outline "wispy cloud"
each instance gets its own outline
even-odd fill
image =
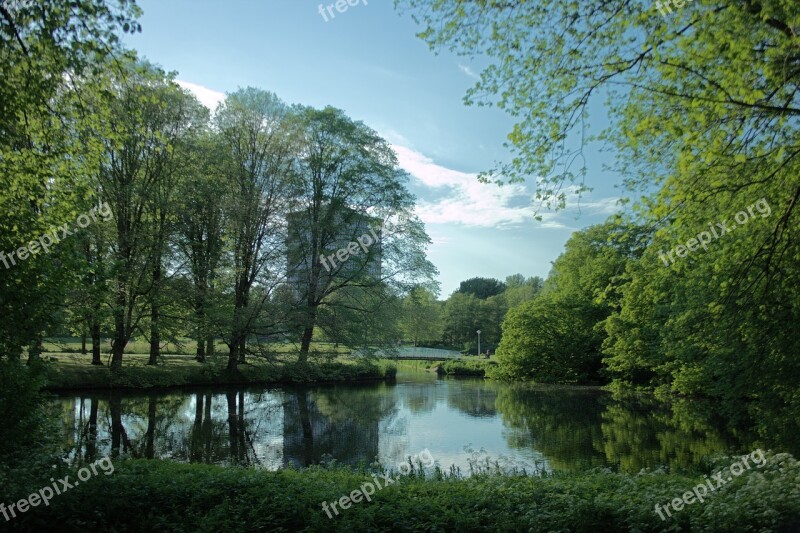
[[[480,76],[474,72],[471,68],[467,66],[462,64],[458,64],[458,68],[465,74],[470,77],[477,80],[480,79]]]
[[[458,223],[466,226],[483,227],[500,227],[517,224],[531,219],[533,213],[530,207],[531,195],[522,184],[507,185],[503,187],[478,182],[476,174],[449,169],[435,163],[429,157],[403,146],[392,145],[397,154],[400,166],[427,188],[448,192],[448,197],[435,201],[421,200],[417,207],[418,214],[425,223]],[[516,207],[511,206],[512,200],[524,199],[524,206]]]
[[[567,196],[567,207],[559,211],[535,211],[535,194],[524,184],[508,184],[501,187],[493,184],[483,184],[478,181],[477,174],[458,171],[436,164],[430,157],[404,146],[394,144],[393,148],[398,156],[399,165],[416,179],[422,185],[434,192],[446,192],[446,197],[434,201],[422,199],[418,202],[417,211],[423,222],[442,224],[453,223],[471,227],[508,227],[528,222],[533,223],[534,227],[545,229],[577,229],[573,221],[584,217],[599,216],[605,217],[620,210],[617,197],[593,199],[590,193],[579,195],[577,186],[567,186],[564,190]],[[533,221],[536,214],[542,219],[537,222]]]
[[[176,83],[180,86],[192,92],[202,104],[208,108],[213,112],[219,103],[225,100],[225,94],[221,92],[213,90],[203,86],[181,80],[176,80]]]

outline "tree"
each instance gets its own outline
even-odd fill
[[[323,110],[298,108],[300,142],[297,163],[297,186],[294,198],[289,236],[290,276],[298,293],[298,325],[300,332],[300,361],[305,363],[321,308],[347,301],[363,312],[367,308],[348,298],[331,298],[338,291],[366,290],[393,298],[409,289],[421,280],[429,282],[436,270],[425,258],[425,248],[430,241],[420,221],[412,213],[414,199],[404,186],[408,176],[398,168],[396,156],[386,141],[362,123],[348,118],[342,111],[329,107]],[[334,254],[365,236],[360,251],[347,252],[351,257],[344,260]]]
[[[0,4],[0,173],[0,199],[4,207],[0,227],[0,248],[3,252],[16,251],[56,227],[74,222],[80,200],[85,193],[87,169],[96,167],[101,150],[93,139],[102,126],[86,109],[74,80],[89,73],[100,57],[119,53],[118,33],[140,30],[136,20],[141,12],[133,1],[111,7],[103,2],[80,0],[66,4],[53,0]],[[41,253],[21,262],[0,268],[0,310],[5,318],[0,325],[0,353],[16,359],[26,344],[38,342],[52,316],[51,309],[63,301],[65,291],[75,280],[66,249],[55,246],[51,253]]]
[[[290,110],[275,94],[254,88],[247,88],[228,95],[217,111],[215,121],[225,152],[223,171],[227,190],[224,216],[227,223],[226,232],[231,243],[233,287],[233,313],[230,329],[228,371],[235,371],[245,356],[247,339],[253,330],[253,324],[262,310],[265,300],[251,301],[251,291],[257,283],[274,284],[274,280],[264,279],[268,270],[276,271],[283,256],[283,234],[280,228],[285,224],[291,193],[289,186],[294,159],[294,153],[290,135]]]
[[[535,298],[541,292],[544,282],[542,278],[535,276],[526,279],[522,274],[516,274],[506,278],[506,288],[504,295],[508,308],[512,308],[522,304]]]
[[[492,296],[500,294],[506,290],[506,285],[498,280],[491,278],[485,278],[477,277],[461,282],[457,292],[467,294],[473,294],[478,298],[484,300]]]
[[[580,382],[600,379],[602,353],[601,349],[604,337],[603,322],[619,304],[620,288],[626,280],[625,273],[628,262],[636,260],[643,249],[641,230],[637,226],[613,220],[575,233],[566,244],[565,251],[554,263],[552,271],[545,283],[542,294],[535,299],[509,311],[503,326],[503,336],[497,352],[499,365],[497,376],[513,379],[532,379],[538,381]]]
[[[484,177],[508,175],[512,182],[542,175],[537,199],[562,205],[566,197],[563,180],[577,177],[572,164],[579,157],[587,127],[587,109],[593,97],[609,94],[611,125],[604,136],[620,147],[619,160],[631,186],[661,184],[667,176],[686,185],[691,198],[702,199],[719,192],[747,194],[764,183],[797,176],[797,151],[785,148],[797,144],[798,122],[787,118],[800,115],[800,104],[795,86],[800,70],[800,56],[797,52],[798,37],[792,29],[800,8],[796,3],[778,0],[728,2],[702,0],[661,17],[652,2],[629,0],[588,0],[579,4],[565,0],[547,0],[540,2],[464,2],[460,0],[396,0],[396,5],[412,10],[423,28],[419,36],[433,48],[447,48],[464,55],[485,55],[494,60],[465,98],[466,104],[495,104],[519,120],[508,137],[515,159]]]
[[[101,198],[111,206],[115,222],[113,279],[114,301],[113,306],[114,334],[112,344],[112,369],[121,369],[124,349],[145,316],[146,308],[150,307],[150,320],[157,319],[160,276],[164,251],[164,226],[167,218],[164,191],[172,189],[174,176],[178,163],[176,149],[181,139],[196,123],[199,104],[162,71],[145,63],[126,64],[124,77],[110,77],[109,90],[113,93],[108,118],[112,134],[104,139],[106,155],[97,178]]]
[[[223,149],[219,136],[208,133],[195,141],[192,151],[193,156],[187,162],[187,171],[180,185],[176,225],[176,243],[179,254],[184,258],[188,274],[192,284],[192,291],[187,305],[192,311],[192,334],[196,341],[196,360],[204,363],[206,355],[213,352],[215,328],[211,318],[212,294],[222,258],[225,221],[223,215],[224,196],[228,191],[219,184],[222,173]]]
[[[434,294],[422,287],[416,287],[410,291],[403,300],[400,322],[405,339],[413,342],[415,347],[420,343],[425,341],[429,342],[441,340],[442,330],[441,310]]]

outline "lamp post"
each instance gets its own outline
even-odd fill
[[[478,355],[479,357],[481,353],[480,346],[480,338],[481,330],[477,330],[478,340]]]

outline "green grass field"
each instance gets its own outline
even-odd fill
[[[55,339],[45,343],[42,359],[47,368],[47,390],[126,388],[165,388],[186,386],[276,383],[294,383],[391,379],[396,374],[396,366],[387,361],[369,361],[349,357],[349,349],[321,343],[313,344],[308,363],[304,365],[297,363],[299,353],[295,345],[275,343],[263,346],[263,355],[249,356],[246,363],[240,363],[238,372],[227,372],[227,346],[219,345],[217,354],[207,357],[205,364],[194,360],[194,342],[174,344],[163,350],[156,366],[149,366],[149,344],[141,341],[130,343],[126,349],[121,372],[111,372],[107,365],[110,357],[107,351],[103,351],[103,366],[91,366],[91,354],[80,354],[80,342],[76,339]]]

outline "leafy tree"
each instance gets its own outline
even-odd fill
[[[566,244],[565,251],[554,263],[552,271],[546,282],[541,296],[510,311],[503,325],[503,336],[498,352],[498,376],[511,379],[530,379],[538,381],[556,381],[577,382],[600,379],[601,348],[605,335],[603,322],[619,304],[620,295],[619,288],[626,280],[624,275],[627,263],[636,259],[643,247],[641,228],[613,220],[575,233]]]
[[[492,296],[498,295],[505,291],[506,285],[498,280],[491,278],[485,278],[477,277],[461,282],[457,292],[474,295],[478,298],[484,300]]]
[[[91,72],[101,57],[119,53],[118,33],[140,30],[136,20],[140,12],[134,1],[115,4],[86,0],[65,3],[54,0],[0,4],[0,167],[0,200],[4,206],[0,229],[0,248],[4,253],[15,252],[54,228],[73,221],[80,212],[75,207],[85,195],[87,169],[96,167],[101,150],[94,138],[103,125],[86,108],[74,80]],[[39,342],[43,331],[51,320],[53,308],[63,302],[66,289],[74,283],[71,252],[58,245],[51,253],[40,253],[15,264],[7,258],[8,266],[0,267],[0,311],[5,318],[0,325],[0,353],[17,359],[24,345]]]
[[[187,170],[181,183],[178,203],[175,240],[179,256],[185,259],[186,270],[191,281],[190,300],[184,304],[193,312],[190,321],[193,337],[196,341],[196,359],[201,362],[214,351],[215,324],[211,317],[213,292],[223,257],[223,243],[225,223],[223,216],[224,195],[227,191],[219,185],[222,173],[223,147],[219,137],[208,132],[203,136],[196,139],[191,151],[193,156],[186,162]]]
[[[544,282],[542,278],[535,276],[526,279],[522,274],[516,274],[506,278],[506,289],[504,295],[508,308],[512,308],[522,304],[533,299],[541,292]]]
[[[290,192],[289,188],[294,155],[289,136],[290,110],[277,96],[270,92],[248,87],[229,95],[216,112],[215,121],[225,152],[223,174],[227,189],[224,215],[228,226],[227,233],[231,243],[232,264],[233,306],[228,344],[229,348],[228,370],[236,370],[239,362],[244,361],[247,337],[253,332],[253,324],[263,309],[265,298],[251,300],[251,292],[258,283],[274,289],[275,279],[266,279],[267,271],[276,269],[283,256],[282,236],[280,230],[288,213]],[[262,291],[263,296],[268,297],[270,291]]]
[[[442,335],[441,309],[434,294],[422,287],[415,287],[403,300],[400,322],[405,339],[413,342],[415,347],[424,342],[438,341]]]
[[[425,249],[430,241],[421,222],[412,214],[414,199],[406,188],[407,175],[398,168],[396,156],[386,141],[362,123],[348,118],[342,111],[329,107],[322,110],[303,108],[297,109],[299,134],[296,189],[293,195],[292,221],[290,225],[290,276],[298,292],[298,320],[300,336],[300,362],[306,359],[322,307],[336,306],[348,300],[360,314],[370,308],[348,298],[332,298],[337,291],[373,289],[373,296],[380,294],[393,298],[421,282],[430,283],[436,269],[425,258]],[[372,242],[377,235],[379,242],[366,247],[344,261],[332,258],[339,250],[360,238],[365,233]],[[328,308],[327,315],[336,314]]]
[[[111,76],[108,89],[112,94],[108,118],[113,134],[104,139],[105,160],[97,176],[97,184],[102,199],[111,206],[116,227],[113,245],[114,254],[113,279],[114,300],[113,305],[114,334],[112,344],[112,369],[121,369],[124,349],[144,318],[149,306],[151,323],[160,298],[158,285],[165,251],[164,228],[168,214],[163,193],[173,187],[174,175],[179,164],[179,142],[197,122],[198,104],[195,98],[187,94],[162,71],[146,63],[125,64],[124,77]]]

